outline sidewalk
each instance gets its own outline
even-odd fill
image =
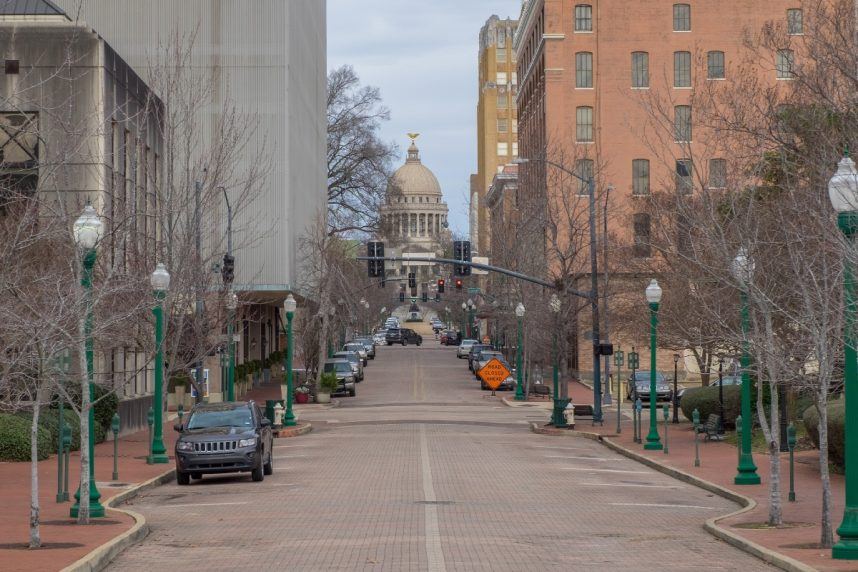
[[[623,405],[622,433],[616,436],[616,400],[613,405],[604,409],[604,426],[592,425],[590,419],[576,419],[576,431],[599,434],[617,445],[658,463],[712,483],[749,498],[757,503],[753,509],[722,519],[716,518],[717,524],[729,532],[773,551],[790,557],[820,571],[858,571],[858,562],[831,559],[831,550],[819,548],[821,499],[817,451],[804,451],[795,453],[795,480],[796,502],[788,502],[789,478],[788,453],[781,454],[780,461],[783,518],[785,525],[778,529],[767,528],[769,460],[767,455],[755,453],[753,457],[763,484],[751,486],[738,486],[733,484],[738,458],[737,446],[721,442],[706,442],[701,438],[699,444],[701,467],[694,467],[694,435],[691,423],[681,415],[679,424],[668,423],[668,440],[669,452],[644,450],[642,444],[633,443],[633,428],[627,401]],[[844,501],[844,478],[840,475],[831,475],[833,528],[837,528],[843,515]],[[575,403],[593,403],[592,390],[583,384],[570,383],[569,390]],[[664,440],[664,424],[660,410],[658,428],[663,444]],[[645,413],[642,424],[645,439],[649,421]]]
[[[131,530],[136,524],[135,518],[123,511],[108,509],[106,503],[112,498],[165,473],[172,473],[174,469],[172,453],[177,435],[173,428],[176,418],[175,413],[171,413],[164,425],[163,436],[170,460],[168,464],[148,465],[145,460],[148,453],[148,430],[120,437],[118,449],[118,481],[111,481],[113,469],[113,442],[111,433],[108,440],[95,446],[96,483],[101,496],[100,502],[107,508],[105,517],[93,520],[93,525],[81,526],[69,517],[69,509],[74,503],[73,496],[78,487],[80,462],[78,452],[72,452],[69,463],[69,494],[71,502],[56,503],[57,471],[56,454],[39,463],[39,484],[41,535],[43,547],[37,550],[28,550],[29,534],[30,462],[0,462],[0,505],[4,510],[4,518],[0,522],[0,566],[3,572],[61,570],[103,545]],[[245,399],[259,399],[275,391],[279,400],[279,387],[273,384],[252,390]],[[296,415],[305,410],[331,406],[309,404],[296,406]]]

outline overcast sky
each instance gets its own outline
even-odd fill
[[[480,28],[492,14],[517,19],[522,0],[328,0],[328,68],[332,69],[348,63],[353,66],[364,84],[378,86],[392,118],[383,128],[383,137],[399,144],[401,165],[408,143],[406,132],[420,132],[418,143],[423,163],[437,175],[450,210],[449,219],[453,230],[464,234],[468,231],[467,200],[470,174],[476,172],[476,116],[478,39]]]

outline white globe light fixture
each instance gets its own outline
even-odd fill
[[[858,211],[858,172],[856,169],[854,161],[848,156],[844,156],[839,162],[837,171],[831,178],[828,185],[829,198],[833,207],[838,213]]]
[[[736,280],[744,287],[751,283],[755,268],[755,264],[753,260],[750,256],[746,247],[743,246],[739,248],[736,256],[733,261],[731,267],[731,272]]]
[[[652,279],[650,283],[647,287],[645,291],[646,299],[649,304],[659,304],[662,298],[663,292],[656,279]]]
[[[549,306],[552,312],[556,314],[560,312],[561,306],[561,302],[559,298],[558,298],[556,294],[552,294],[549,302]]]
[[[297,307],[297,303],[292,294],[290,293],[285,300],[283,304],[284,311],[288,313],[294,313]]]
[[[232,311],[236,310],[238,306],[238,299],[237,295],[232,291],[227,297],[226,302],[226,308]]]
[[[518,318],[522,318],[525,314],[525,307],[523,303],[519,302],[515,309],[515,313]]]
[[[163,263],[158,263],[155,270],[150,277],[150,282],[154,291],[159,292],[164,292],[168,291],[170,283],[170,275]]]
[[[87,251],[95,248],[103,233],[104,226],[94,208],[89,204],[87,204],[79,218],[73,223],[73,234],[76,245],[80,248]]]
[[[463,302],[461,306],[463,310],[467,310],[467,306],[468,307],[466,302]]]

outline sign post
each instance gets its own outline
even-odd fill
[[[496,358],[492,358],[489,362],[478,371],[478,375],[483,382],[492,390],[492,396],[494,396],[496,389],[512,374],[509,370],[501,361]]]

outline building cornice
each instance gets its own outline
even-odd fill
[[[534,13],[536,4],[542,4],[544,0],[528,0],[526,4],[523,7],[522,13],[519,19],[519,24],[513,39],[513,50],[518,57],[522,36],[527,33]]]

